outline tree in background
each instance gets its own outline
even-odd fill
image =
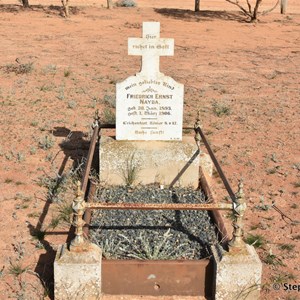
[[[24,8],[28,8],[29,6],[29,0],[20,0],[20,1],[22,4]]]
[[[281,0],[281,14],[285,14],[287,9],[287,4],[288,0]]]
[[[63,7],[63,11],[64,17],[67,17],[65,18],[69,17],[69,0],[61,0]]]
[[[108,9],[113,8],[113,1],[111,0],[107,0],[107,7]]]
[[[248,17],[250,18],[250,22],[255,22],[258,20],[258,16],[259,12],[258,11],[259,7],[262,2],[262,0],[257,0],[253,1],[254,6],[251,5],[251,1],[250,0],[246,0],[247,8],[246,8],[241,5],[239,0],[226,0],[226,1],[239,7],[243,14]],[[279,2],[279,0],[278,0],[274,7],[268,10],[261,13],[259,14],[263,15],[269,12],[270,12],[276,8]]]
[[[195,12],[199,12],[200,10],[200,0],[195,0]]]

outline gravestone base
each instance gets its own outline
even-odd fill
[[[212,173],[212,162],[208,155],[204,154],[199,155],[199,151],[197,145],[192,137],[184,137],[182,141],[120,141],[109,137],[101,136],[100,143],[100,182],[106,185],[122,185],[126,184],[125,177],[129,175],[130,169],[137,168],[137,173],[134,185],[143,184],[157,184],[167,187],[180,186],[197,188],[199,185],[199,165],[203,166],[207,171],[208,175]]]
[[[75,250],[69,251],[67,244],[61,245],[58,249],[55,260],[54,265],[55,297],[56,300],[74,299],[75,300],[96,300],[101,299],[101,271],[102,251],[97,245],[90,243],[86,243],[79,252]]]
[[[211,247],[212,249],[215,265],[215,300],[231,300],[235,299],[256,300],[260,299],[260,290],[262,271],[262,264],[253,246],[247,245],[245,243],[245,248],[240,252],[236,252],[232,251],[226,252],[219,245]]]

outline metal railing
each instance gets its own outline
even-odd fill
[[[75,238],[71,241],[70,250],[74,250],[79,251],[84,248],[87,241],[84,237],[84,227],[86,223],[90,223],[91,209],[114,210],[197,210],[218,211],[223,210],[232,211],[234,216],[233,227],[233,237],[229,243],[229,250],[240,249],[246,247],[243,238],[243,218],[246,208],[246,204],[243,189],[243,181],[239,182],[237,195],[234,193],[224,173],[206,139],[204,134],[201,129],[199,113],[194,127],[195,133],[195,140],[200,151],[200,141],[202,140],[227,191],[233,203],[201,203],[197,204],[183,203],[164,203],[160,204],[154,203],[122,203],[92,202],[92,198],[89,194],[88,203],[83,199],[86,192],[89,174],[94,153],[99,134],[101,128],[115,128],[113,124],[105,125],[100,125],[98,113],[96,113],[95,120],[93,125],[94,131],[92,137],[85,170],[81,183],[78,181],[76,196],[72,203],[73,215],[73,222],[72,224],[75,228]],[[94,194],[95,190],[92,188],[90,192]]]

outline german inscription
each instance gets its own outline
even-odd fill
[[[128,53],[132,55],[142,55],[142,61],[141,71],[134,76],[129,77],[124,81],[117,84],[116,103],[116,138],[119,140],[182,140],[183,86],[170,77],[166,76],[159,71],[159,57],[173,55],[174,49],[174,43],[173,39],[164,39],[160,38],[160,23],[154,22],[143,22],[143,38],[129,38],[128,43]]]

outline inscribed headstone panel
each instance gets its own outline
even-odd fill
[[[183,96],[183,85],[178,83],[170,77],[166,76],[159,71],[159,57],[173,55],[174,49],[174,39],[160,38],[160,23],[156,22],[143,22],[143,38],[129,38],[128,43],[128,53],[131,55],[142,55],[142,61],[141,71],[134,76],[129,77],[124,81],[117,84],[116,99],[116,136],[117,140],[182,140],[182,134]]]

